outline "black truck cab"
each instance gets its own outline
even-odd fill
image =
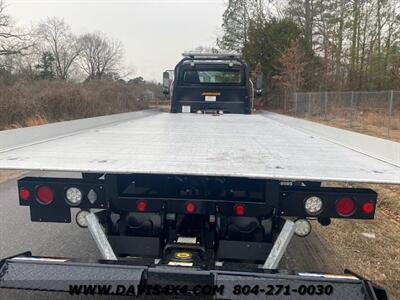
[[[184,58],[178,63],[173,72],[164,71],[164,78],[163,82],[164,90],[164,94],[169,95],[171,100],[171,113],[197,113],[201,112],[205,113],[209,112],[243,114],[251,114],[254,95],[253,85],[249,77],[249,69],[246,63],[239,57],[235,55],[207,54],[184,54]]]

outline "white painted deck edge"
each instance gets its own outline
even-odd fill
[[[400,167],[400,143],[359,133],[347,130],[337,128],[305,120],[287,116],[269,112],[264,112],[263,114],[270,118],[282,123],[306,132],[316,134],[320,137],[367,155],[395,165]]]

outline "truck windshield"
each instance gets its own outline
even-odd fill
[[[183,82],[193,84],[211,84],[209,83],[218,84],[239,84],[242,82],[240,70],[185,70],[183,76]]]

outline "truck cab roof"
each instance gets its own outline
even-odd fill
[[[190,65],[194,63],[196,65],[211,65],[209,64],[216,65],[228,65],[232,64],[232,66],[242,66],[244,65],[240,62],[232,60],[199,60],[193,59],[195,60],[191,60],[185,61],[181,64],[184,65]]]
[[[178,67],[182,65],[195,65],[199,64],[203,65],[210,64],[224,65],[227,64],[230,66],[241,66],[246,67],[245,63],[239,55],[231,54],[204,54],[188,53],[184,53],[183,58],[177,66]]]

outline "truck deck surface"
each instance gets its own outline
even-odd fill
[[[245,115],[219,115],[153,113],[147,116],[82,130],[71,134],[65,134],[12,147],[0,144],[0,169],[48,170],[122,174],[127,173],[227,176],[288,180],[334,181],[384,183],[400,184],[400,166],[365,154],[310,132],[298,129],[294,120],[286,123],[277,120],[276,116],[267,114]],[[5,131],[3,135],[21,140],[28,132],[23,129]]]

